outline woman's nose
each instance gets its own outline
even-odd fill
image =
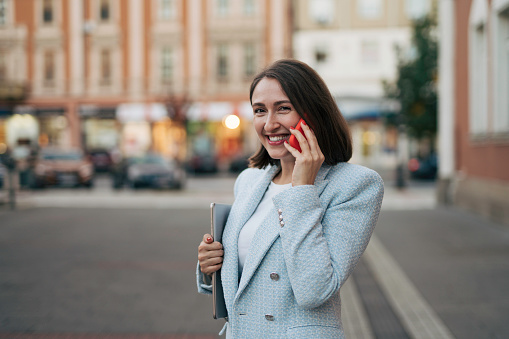
[[[267,119],[265,123],[265,130],[268,131],[273,131],[279,128],[280,127],[280,123],[278,122],[277,117],[273,114],[269,113],[267,116]]]

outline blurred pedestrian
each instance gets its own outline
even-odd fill
[[[324,82],[317,73],[304,63],[294,60],[279,60],[256,76],[251,86],[250,96],[254,117],[253,124],[262,146],[250,159],[250,167],[240,174],[234,186],[235,199],[223,233],[222,244],[214,241],[209,234],[205,234],[198,250],[199,267],[197,271],[198,289],[200,293],[211,293],[210,275],[221,268],[221,277],[228,314],[226,326],[227,338],[344,338],[340,315],[340,289],[351,273],[367,245],[377,220],[383,195],[383,181],[377,173],[364,167],[347,163],[352,156],[352,144],[348,126]],[[300,151],[288,143],[291,134],[298,140]],[[294,128],[302,118],[302,133]]]

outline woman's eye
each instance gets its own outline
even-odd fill
[[[282,106],[278,109],[281,111],[290,111],[291,109],[290,107],[286,106]]]
[[[254,114],[263,114],[265,111],[264,110],[260,108],[257,108],[253,110]]]

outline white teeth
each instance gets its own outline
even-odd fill
[[[279,141],[286,139],[286,136],[270,136],[268,137],[270,141],[274,142]]]

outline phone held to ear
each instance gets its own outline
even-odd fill
[[[289,145],[296,149],[300,152],[302,152],[298,141],[296,137],[292,134],[289,139]],[[304,137],[305,137],[301,124],[303,122],[305,123],[303,119],[301,118],[295,128],[297,130],[301,132]]]

